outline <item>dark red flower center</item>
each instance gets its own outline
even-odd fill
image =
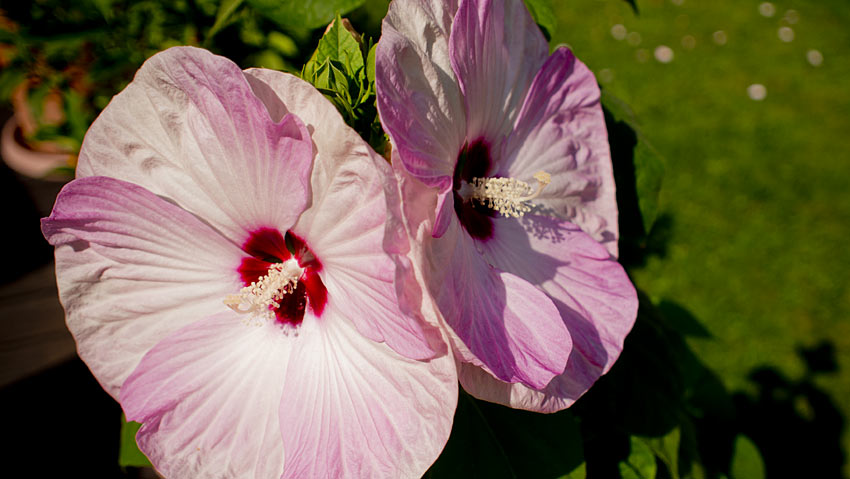
[[[294,326],[300,325],[308,307],[315,316],[321,316],[327,301],[327,291],[318,273],[322,270],[322,264],[309,248],[305,241],[290,231],[283,235],[275,228],[262,228],[253,232],[241,248],[249,255],[243,258],[237,270],[245,286],[249,286],[257,282],[265,275],[269,274],[269,269],[274,265],[294,258],[304,271],[291,290],[283,294],[278,307],[269,306],[273,311],[277,321]]]
[[[474,178],[486,178],[491,165],[491,159],[488,145],[481,139],[465,144],[459,153],[453,177],[453,191],[454,209],[462,226],[474,238],[483,240],[492,237],[493,231],[493,217],[496,216],[495,212],[480,202],[462,198],[459,193],[463,182],[472,183]]]

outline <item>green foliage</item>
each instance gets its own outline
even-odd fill
[[[151,464],[147,457],[140,451],[136,443],[135,437],[142,424],[139,423],[126,421],[122,415],[122,422],[120,443],[119,456],[118,460],[121,467],[151,467]]]
[[[451,436],[443,453],[424,477],[435,479],[460,477],[503,478],[584,478],[582,443],[578,420],[568,411],[546,415],[517,410],[474,399],[466,393],[461,392]]]
[[[524,0],[525,4],[536,23],[538,24],[547,40],[550,40],[553,33],[554,33],[557,23],[550,0]]]
[[[750,439],[740,434],[736,439],[734,445],[734,454],[732,459],[731,474],[732,479],[765,479],[765,466],[757,447]]]
[[[632,154],[634,173],[634,185],[637,196],[637,204],[640,211],[643,233],[649,233],[657,217],[659,206],[658,202],[664,173],[664,166],[659,154],[644,135],[637,121],[634,113],[628,105],[608,91],[602,90],[602,102],[605,109],[613,118],[615,122],[622,123],[632,130],[634,136]]]
[[[303,28],[316,28],[326,24],[336,16],[344,14],[361,5],[366,0],[247,0],[251,6],[272,20],[280,26],[286,28],[296,27]]]
[[[645,441],[635,436],[630,438],[630,451],[628,456],[624,461],[620,461],[618,465],[620,475],[622,479],[655,479],[657,469],[655,455]]]
[[[302,78],[312,84],[330,100],[339,110],[347,124],[353,128],[379,152],[384,151],[386,140],[377,117],[374,77],[375,46],[370,39],[365,39],[347,28],[346,22],[338,16],[320,40],[314,53],[302,70]]]

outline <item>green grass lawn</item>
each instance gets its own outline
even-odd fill
[[[846,420],[850,413],[850,299],[848,284],[850,221],[850,45],[850,4],[845,1],[777,1],[772,17],[761,14],[758,1],[637,0],[638,15],[623,0],[572,0],[557,3],[558,24],[551,43],[566,43],[588,64],[604,87],[633,106],[644,132],[664,158],[666,169],[659,211],[670,221],[666,251],[632,272],[635,282],[657,302],[670,301],[686,309],[710,331],[712,338],[690,340],[691,346],[731,391],[756,392],[749,375],[756,368],[771,367],[792,382],[805,377],[807,367],[797,350],[827,342],[834,347],[838,371],[809,376],[845,417],[843,448],[850,451]],[[657,46],[672,48],[673,59],[666,64],[654,58]],[[767,94],[760,102],[749,97],[748,86],[762,84]],[[812,407],[801,400],[794,402],[800,416],[812,415]],[[815,67],[806,56],[811,49],[820,52],[823,62]],[[792,41],[780,40],[780,26],[793,30]]]

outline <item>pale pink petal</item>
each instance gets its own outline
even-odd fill
[[[259,69],[245,72],[254,90],[267,106],[273,117],[285,115],[289,110],[296,111],[310,130],[322,134],[313,134],[317,152],[311,180],[313,195],[312,203],[302,214],[292,231],[300,237],[307,239],[309,246],[323,264],[324,269],[320,274],[328,290],[328,302],[342,305],[358,313],[352,319],[361,333],[374,341],[384,341],[399,353],[411,358],[422,359],[434,355],[421,324],[403,314],[399,308],[395,285],[396,265],[387,251],[406,250],[406,240],[399,221],[390,219],[386,193],[393,194],[397,187],[389,164],[366,144],[355,131],[346,126],[338,111],[314,88],[296,77]]]
[[[293,366],[290,354],[298,337],[285,335],[278,323],[246,324],[241,316],[233,312],[225,312],[196,322],[168,336],[148,352],[121,388],[120,399],[127,418],[144,424],[136,436],[139,447],[165,477],[186,478],[277,478],[283,473],[285,462],[278,413],[287,369]],[[295,367],[309,369],[311,365],[295,363]]]
[[[464,360],[484,367],[498,379],[509,382],[520,382],[535,388],[542,388],[555,376],[563,372],[571,347],[570,338],[557,310],[549,298],[532,284],[509,272],[502,271],[489,265],[478,251],[478,246],[462,229],[457,219],[453,218],[451,226],[442,238],[431,240],[426,255],[429,265],[428,287],[446,321],[468,350],[469,355],[460,350]]]
[[[496,266],[510,272],[543,289],[555,303],[572,338],[573,346],[565,371],[539,392],[517,385],[508,385],[491,380],[487,375],[465,366],[460,372],[461,382],[466,390],[477,397],[519,408],[545,412],[552,412],[568,407],[589,388],[600,376],[608,371],[620,354],[624,341],[636,318],[638,302],[635,290],[624,270],[603,247],[576,226],[569,223],[546,217],[527,215],[520,220],[505,220],[498,223],[491,240],[483,244],[485,256]]]
[[[451,63],[462,91],[467,113],[467,138],[471,141],[483,137],[495,145],[510,133],[534,77],[548,55],[548,43],[528,12],[523,2],[514,0],[483,0],[461,2],[453,23],[449,44]]]
[[[42,220],[42,230],[48,241],[55,246],[56,266],[60,298],[66,311],[66,321],[77,342],[79,354],[108,393],[117,398],[118,389],[145,353],[166,335],[203,316],[226,309],[222,301],[226,295],[238,291],[242,285],[236,272],[243,254],[238,247],[192,215],[136,185],[105,177],[90,177],[72,181],[59,195],[51,216]]]
[[[377,104],[382,122],[400,156],[405,168],[423,181],[432,186],[451,177],[457,155],[466,140],[466,118],[459,88],[451,67],[448,44],[452,18],[457,9],[457,1],[397,0],[391,3],[382,27],[382,34],[376,50],[376,72]]]
[[[114,177],[135,183],[182,206],[232,236],[272,224],[284,231],[292,225],[306,204],[312,149],[308,131],[297,118],[289,117],[274,123],[261,102],[253,93],[239,67],[229,60],[196,48],[182,47],[169,49],[149,59],[124,91],[115,97],[91,127],[82,146],[77,173],[79,177],[98,175]]]
[[[551,174],[551,182],[534,201],[540,208],[539,213],[564,218],[576,224],[598,241],[603,243],[611,254],[617,255],[618,229],[614,179],[605,123],[599,99],[600,93],[593,73],[566,48],[561,47],[552,54],[537,74],[512,132],[503,146],[500,160],[496,164],[495,176],[515,177],[533,184],[532,176],[540,170]]]
[[[447,354],[427,362],[406,359],[382,344],[365,339],[349,324],[351,313],[329,304],[327,327],[302,333],[290,358],[280,409],[280,423],[286,454],[285,478],[318,478],[331,477],[420,478],[439,455],[450,433],[458,392],[453,359]]]

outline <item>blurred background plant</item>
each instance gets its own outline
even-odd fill
[[[65,177],[72,176],[76,156],[87,128],[112,97],[126,85],[143,62],[154,53],[175,45],[201,46],[228,57],[244,67],[262,67],[298,73],[314,48],[322,27],[328,24],[336,13],[346,13],[362,4],[365,0],[297,1],[244,0],[89,0],[78,2],[62,0],[35,0],[26,2],[7,2],[0,10],[0,101],[13,104],[17,126],[14,137],[32,151],[66,154],[62,168]],[[356,13],[360,24],[376,32],[387,1],[376,1]]]

